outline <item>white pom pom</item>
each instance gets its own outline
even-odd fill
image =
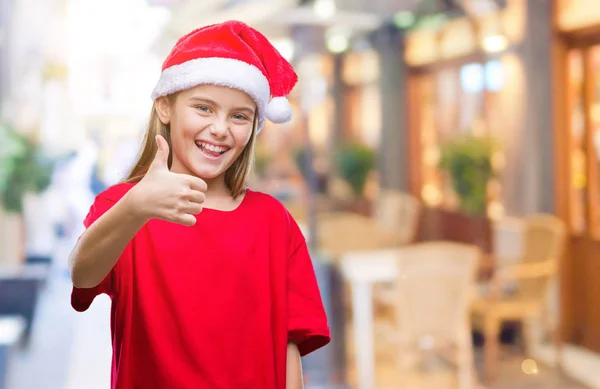
[[[286,97],[274,97],[268,104],[266,111],[266,115],[269,120],[274,123],[283,123],[287,122],[291,120],[293,111],[291,106],[289,102]]]

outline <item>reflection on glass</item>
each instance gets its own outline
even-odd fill
[[[589,171],[590,177],[594,177],[594,181],[591,185],[589,193],[590,197],[590,219],[591,233],[595,238],[600,238],[600,136],[600,46],[594,46],[589,50],[590,85],[592,89],[590,105],[589,106],[589,113],[590,133],[588,150],[590,162]]]
[[[504,71],[503,66],[501,61],[497,60],[490,60],[485,66],[485,85],[487,90],[491,92],[498,92],[503,88],[504,84]]]
[[[422,179],[421,196],[424,202],[431,206],[436,206],[440,205],[442,199],[441,190],[441,176],[436,161],[436,155],[439,155],[439,135],[437,127],[438,123],[436,119],[436,94],[434,78],[428,75],[420,77],[417,81],[417,85],[419,96],[419,128],[422,157],[421,170]]]
[[[484,70],[482,65],[478,63],[474,63],[465,65],[461,68],[460,73],[461,85],[463,90],[468,93],[478,93],[483,91],[484,85]]]
[[[586,230],[585,203],[586,199],[587,177],[585,145],[585,124],[583,76],[584,72],[584,65],[582,52],[579,50],[574,50],[569,53],[569,79],[571,110],[571,121],[570,125],[571,135],[570,165],[571,175],[571,226],[575,233],[581,233]]]

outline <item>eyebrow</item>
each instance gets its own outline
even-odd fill
[[[202,102],[215,107],[220,108],[221,106],[216,102],[215,101],[205,97],[195,96],[194,96],[190,98],[190,101],[195,102]],[[242,111],[247,113],[251,116],[255,114],[255,110],[251,108],[247,107],[235,107],[231,110],[236,111]]]

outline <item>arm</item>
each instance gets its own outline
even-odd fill
[[[303,389],[303,383],[302,368],[300,354],[298,348],[296,344],[292,342],[289,342],[287,348],[286,378],[286,389]]]
[[[189,226],[195,225],[196,220],[195,215],[201,212],[207,187],[205,182],[199,178],[170,172],[168,166],[169,147],[165,139],[159,135],[156,139],[158,149],[156,155],[143,179],[89,227],[79,240],[69,259],[72,281],[76,288],[92,288],[100,284],[111,271],[128,244],[149,219],[156,218]]]
[[[131,197],[128,193],[110,209],[91,225],[83,234],[73,250],[69,259],[72,281],[74,286],[80,288],[91,288],[99,285],[115,265],[127,245],[147,220],[133,212],[133,207],[131,203]]]

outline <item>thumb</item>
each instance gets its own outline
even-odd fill
[[[155,138],[158,148],[154,159],[151,165],[155,168],[160,167],[158,168],[163,168],[168,169],[168,165],[169,147],[168,143],[162,135],[157,135]]]

